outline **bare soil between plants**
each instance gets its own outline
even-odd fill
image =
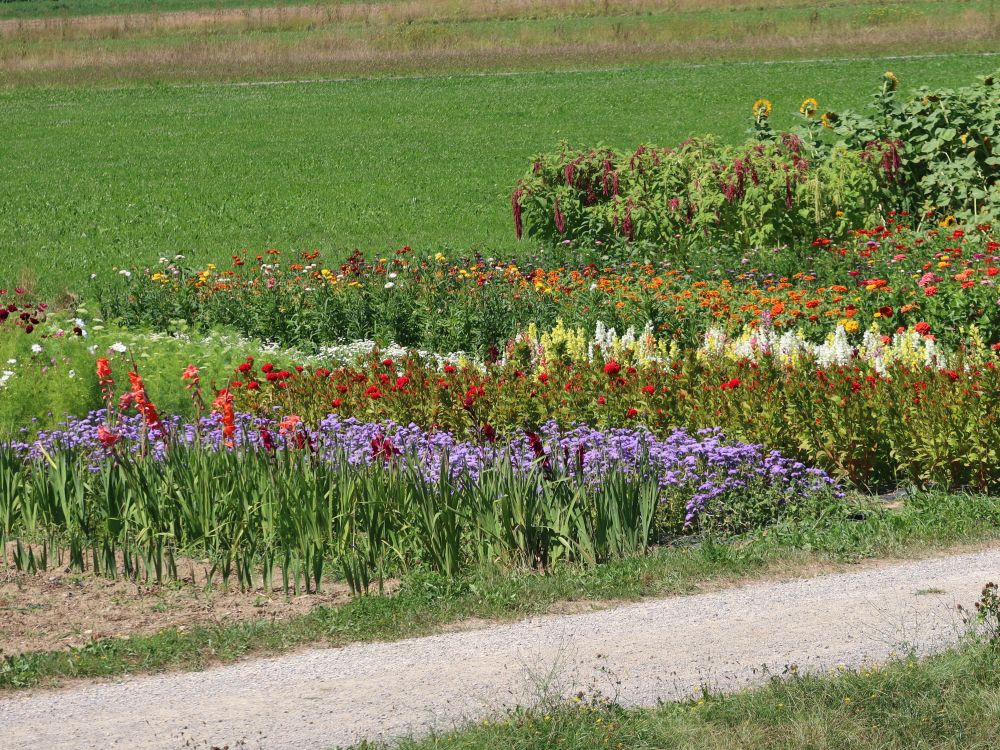
[[[306,613],[317,606],[336,606],[350,602],[351,596],[347,585],[327,584],[320,593],[286,594],[280,591],[241,591],[234,583],[226,590],[217,579],[209,587],[204,564],[196,561],[180,560],[177,569],[190,571],[185,579],[161,584],[98,576],[90,572],[73,572],[65,566],[54,567],[39,573],[20,572],[9,566],[10,557],[8,553],[8,566],[0,564],[0,658],[32,651],[57,651],[80,647],[91,641],[151,634],[175,628],[181,631],[196,626],[225,626],[247,621],[274,621],[287,620]],[[394,590],[395,582],[389,582],[389,591]]]

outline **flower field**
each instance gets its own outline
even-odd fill
[[[868,227],[845,227],[854,214],[826,211],[827,236],[800,239],[812,218],[771,234],[749,234],[748,214],[728,218],[700,182],[715,174],[723,200],[735,200],[731,180],[756,157],[772,159],[767,211],[789,212],[809,191],[780,175],[801,159],[798,142],[769,130],[770,103],[755,104],[755,137],[772,146],[746,146],[732,174],[713,163],[723,153],[683,151],[686,201],[701,200],[688,231],[682,217],[654,239],[589,222],[560,203],[567,190],[625,190],[659,154],[641,146],[630,161],[587,150],[536,183],[520,182],[511,202],[520,235],[525,212],[554,189],[556,235],[519,257],[444,254],[405,246],[381,255],[328,256],[318,250],[239,251],[225,264],[192,265],[180,254],[146,267],[107,269],[80,296],[44,301],[19,286],[0,290],[0,543],[11,545],[17,568],[42,571],[55,563],[125,577],[176,578],[180,557],[208,559],[213,575],[246,589],[314,590],[334,578],[361,594],[397,575],[424,568],[453,579],[485,567],[547,571],[569,562],[593,567],[690,536],[730,539],[774,525],[866,514],[870,494],[908,489],[992,495],[1000,489],[1000,242],[985,202],[954,195],[938,206],[913,207],[915,191],[940,178],[897,131],[924,110],[882,110],[894,130],[856,163],[894,188],[856,206]],[[837,152],[815,140],[835,120],[867,132],[849,113],[817,120],[818,102],[808,98],[801,109],[816,160]],[[994,190],[994,159],[986,135],[967,155],[982,170],[964,183]],[[885,74],[879,106],[894,107],[895,75]]]

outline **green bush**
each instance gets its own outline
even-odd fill
[[[974,224],[995,219],[1000,211],[1000,156],[995,149],[1000,137],[1000,76],[980,77],[975,85],[956,89],[918,89],[911,98],[903,100],[898,95],[898,82],[894,74],[887,72],[874,99],[871,117],[847,112],[837,118],[836,131],[850,148],[859,149],[874,141],[900,143],[899,163],[895,165],[896,178],[908,204],[894,207],[945,217],[951,215],[960,223]]]
[[[894,185],[882,168],[884,147],[877,143],[863,149],[831,148],[789,132],[771,140],[755,140],[738,147],[720,145],[711,138],[692,139],[673,149],[644,145],[631,154],[605,148],[574,150],[564,143],[558,152],[538,157],[530,173],[521,180],[512,198],[516,229],[548,242],[572,239],[607,242],[626,240],[670,245],[696,238],[753,246],[807,243],[821,235],[842,234],[851,227],[883,223],[883,213],[891,207]]]

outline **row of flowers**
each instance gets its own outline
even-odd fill
[[[850,334],[859,336],[874,324],[888,332],[917,325],[955,345],[966,327],[975,324],[989,343],[1000,342],[1000,298],[996,285],[1000,267],[1000,247],[989,228],[915,231],[894,223],[855,232],[845,244],[821,238],[806,248],[781,248],[752,257],[728,256],[723,248],[694,252],[683,262],[560,265],[475,258],[451,264],[441,255],[417,260],[407,247],[392,256],[368,260],[357,254],[331,269],[316,251],[287,259],[276,249],[257,256],[234,256],[233,267],[193,269],[166,258],[159,267],[102,284],[98,290],[105,313],[126,323],[168,327],[179,318],[200,326],[231,325],[247,335],[266,340],[310,344],[372,338],[435,351],[467,350],[483,356],[533,323],[547,329],[561,319],[568,325],[592,330],[599,320],[620,330],[652,321],[657,335],[691,346],[709,326],[732,333],[764,324],[781,330],[800,329],[809,340],[820,341],[838,323]]]
[[[829,490],[840,496],[836,482],[827,474],[758,444],[726,440],[719,429],[702,429],[692,433],[677,429],[660,438],[642,426],[600,430],[580,423],[565,429],[552,420],[536,428],[497,438],[472,440],[456,433],[388,422],[364,422],[331,414],[312,424],[295,415],[278,418],[233,411],[224,395],[214,403],[215,412],[195,421],[161,417],[151,404],[139,377],[132,375],[135,413],[114,417],[105,409],[81,418],[68,420],[58,429],[43,431],[29,441],[12,441],[4,447],[37,464],[69,450],[86,454],[95,472],[104,461],[116,460],[122,452],[163,457],[170,450],[193,448],[258,452],[263,457],[281,451],[306,451],[315,459],[361,467],[400,461],[416,468],[426,481],[437,482],[444,475],[457,482],[476,482],[502,462],[520,473],[540,472],[542,478],[579,477],[594,491],[610,473],[619,472],[654,479],[662,491],[686,495],[684,525],[691,526],[702,512],[724,513],[724,506],[749,488],[765,485],[778,506],[816,492]]]

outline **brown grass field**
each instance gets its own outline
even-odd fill
[[[992,1],[879,3],[868,0],[846,0],[808,3],[785,0],[405,0],[393,2],[339,3],[89,16],[64,16],[0,21],[0,79],[9,84],[273,78],[555,67],[591,67],[629,62],[780,59],[818,57],[859,57],[898,54],[993,51],[1000,47],[1000,28]]]

